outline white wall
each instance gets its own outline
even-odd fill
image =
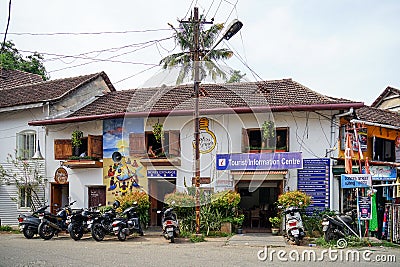
[[[57,168],[61,166],[62,160],[54,160],[54,139],[71,139],[72,132],[77,129],[82,130],[85,138],[89,135],[102,135],[103,126],[102,121],[92,121],[83,123],[54,125],[46,127],[47,131],[46,163],[47,169],[46,176],[50,182],[54,182],[54,175]],[[88,207],[88,186],[103,185],[103,168],[94,168],[74,169],[66,168],[68,173],[69,189],[70,201],[76,201],[73,207],[75,209],[84,208]]]

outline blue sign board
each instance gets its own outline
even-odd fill
[[[254,153],[232,154],[217,154],[216,159],[216,166],[217,170],[276,170],[289,169],[302,168],[302,152],[277,152],[275,153]]]
[[[176,178],[177,176],[177,170],[147,170],[147,177],[152,178]]]
[[[367,188],[371,186],[372,184],[371,174],[341,174],[341,187],[344,188],[363,188],[361,187]]]
[[[330,158],[321,158],[319,159],[303,159],[303,169],[300,169],[297,171],[298,175],[298,190],[302,191],[311,197],[311,202],[310,206],[306,210],[308,214],[312,214],[313,210],[323,210],[329,207],[329,199],[330,191],[329,193],[330,169]]]

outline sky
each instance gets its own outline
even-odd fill
[[[217,64],[241,71],[249,81],[269,80],[290,78],[321,94],[363,102],[369,105],[389,86],[400,89],[399,63],[400,59],[400,15],[400,1],[396,0],[258,0],[157,0],[137,1],[121,0],[117,1],[101,0],[13,0],[7,37],[25,57],[36,51],[44,55],[44,64],[52,79],[65,78],[105,71],[118,91],[141,87],[160,71],[159,61],[164,57],[179,50],[171,36],[174,35],[167,23],[178,26],[177,20],[189,18],[194,6],[198,7],[201,14],[206,14],[207,21],[229,24],[233,19],[239,19],[244,25],[240,32],[228,41],[223,41],[217,48],[230,48],[235,54],[232,58]],[[0,36],[3,41],[7,22],[9,0],[0,0]]]

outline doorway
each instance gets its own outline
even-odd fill
[[[88,206],[89,208],[93,207],[104,206],[106,205],[106,187],[104,186],[90,186],[88,189]]]
[[[50,212],[54,214],[58,211],[58,209],[63,207],[68,204],[69,204],[69,185],[68,183],[62,184],[55,183],[51,183],[51,195]]]
[[[176,178],[172,179],[149,179],[149,188],[150,210],[150,226],[161,226],[161,214],[157,214],[157,210],[162,210],[164,206],[164,197],[168,194],[174,192],[176,188]]]
[[[276,216],[277,212],[277,208],[275,204],[281,191],[280,187],[281,181],[277,181],[275,182],[265,182],[261,184],[258,188],[249,188],[249,182],[239,182],[237,186],[237,192],[240,194],[241,198],[239,206],[245,216],[245,219],[243,223],[243,228],[244,226],[246,232],[270,232],[271,224],[268,218]]]

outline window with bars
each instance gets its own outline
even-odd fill
[[[23,159],[31,159],[33,156],[35,152],[36,146],[36,132],[34,131],[26,130],[28,131],[23,131],[19,133],[17,133],[17,157]]]

